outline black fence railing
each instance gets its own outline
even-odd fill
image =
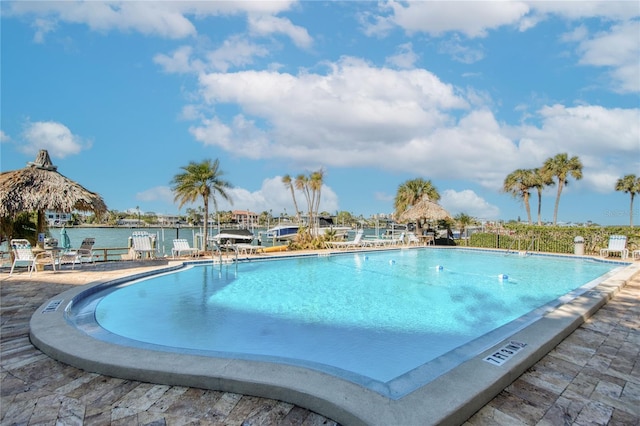
[[[598,255],[601,249],[607,248],[610,235],[627,235],[627,247],[630,253],[634,250],[640,250],[640,229],[627,227],[559,227],[515,225],[483,232],[473,233],[465,244],[472,247],[494,248],[517,251],[560,253],[568,254],[576,252],[576,245],[582,244],[582,253],[589,255]]]

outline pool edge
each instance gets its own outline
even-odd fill
[[[85,370],[110,376],[161,384],[188,386],[221,390],[282,400],[310,409],[345,425],[372,424],[461,424],[551,350],[617,293],[631,277],[640,271],[640,262],[626,267],[571,302],[558,308],[508,339],[521,341],[528,344],[523,350],[498,368],[482,360],[501,346],[503,342],[420,388],[397,400],[392,400],[353,383],[319,372],[299,367],[252,361],[231,360],[118,347],[92,339],[69,325],[64,317],[64,307],[74,296],[87,289],[105,283],[95,283],[71,289],[44,303],[33,315],[30,322],[30,337],[33,344],[46,354],[58,360]],[[45,310],[52,301],[64,299],[58,310]]]

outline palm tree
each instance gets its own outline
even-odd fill
[[[561,193],[563,189],[568,183],[567,179],[569,175],[579,181],[582,177],[582,168],[583,166],[579,158],[576,156],[569,158],[567,153],[561,153],[553,157],[548,158],[545,162],[542,168],[542,174],[551,178],[557,178],[557,183],[558,187],[554,210],[554,215],[553,224],[557,224],[557,215]]]
[[[454,219],[455,219],[457,223],[460,228],[460,238],[463,238],[463,235],[467,227],[475,223],[475,219],[469,215],[468,215],[464,213],[458,213],[460,214],[456,215]]]
[[[532,224],[530,205],[529,201],[530,195],[529,190],[536,186],[535,175],[535,171],[532,169],[517,169],[506,177],[503,184],[503,191],[510,194],[515,198],[522,198],[526,211],[529,224]]]
[[[294,184],[295,188],[303,193],[307,202],[308,218],[309,216],[307,230],[310,234],[315,229],[314,222],[318,212],[321,198],[321,191],[323,183],[324,172],[321,168],[320,170],[313,172],[308,176],[300,173],[296,178]]]
[[[321,197],[321,193],[324,177],[324,170],[320,169],[310,174],[309,180],[309,186],[311,191],[312,197],[312,214],[314,218],[317,218],[320,204]]]
[[[282,177],[282,181],[286,188],[290,189],[296,213],[296,219],[298,223],[300,220],[300,215],[294,190],[294,185],[293,187],[291,176],[287,174],[288,175],[286,175]]]
[[[395,214],[397,218],[402,213],[408,208],[416,204],[424,197],[426,197],[430,200],[436,202],[440,199],[440,194],[430,180],[426,180],[422,178],[416,178],[405,182],[398,187],[397,193],[394,202]],[[416,221],[418,235],[421,233],[421,225],[420,221]]]
[[[394,202],[394,206],[396,215],[403,213],[407,208],[415,204],[425,196],[430,200],[435,202],[440,199],[440,194],[430,180],[425,180],[421,178],[418,178],[406,181],[398,187],[397,193]]]
[[[219,194],[223,198],[232,204],[232,200],[226,190],[232,188],[231,184],[221,178],[224,173],[219,167],[219,159],[213,161],[208,159],[199,163],[191,162],[186,166],[180,168],[185,172],[175,175],[171,182],[174,195],[174,201],[179,201],[179,209],[187,203],[194,203],[199,197],[203,197],[204,205],[204,245],[205,251],[207,246],[208,235],[209,199],[213,200],[215,211],[218,209],[216,194]]]
[[[621,191],[630,194],[630,227],[633,228],[633,206],[634,198],[636,193],[640,194],[640,177],[637,177],[633,174],[631,174],[617,180],[615,187],[615,191]]]
[[[547,175],[543,173],[541,168],[537,168],[533,169],[534,176],[532,176],[532,188],[535,188],[537,190],[538,198],[537,219],[539,227],[542,225],[541,214],[542,193],[544,188],[547,186],[551,186],[555,184],[551,176]]]

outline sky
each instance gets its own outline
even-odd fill
[[[604,225],[629,225],[630,195],[614,190],[616,180],[628,174],[640,175],[640,4],[636,1],[272,1],[1,1],[0,169],[4,171],[22,168],[42,149],[47,149],[59,172],[102,196],[110,210],[185,214],[187,207],[174,202],[170,181],[190,162],[218,158],[224,179],[231,183],[232,206],[218,197],[218,209],[293,214],[295,206],[281,178],[324,170],[321,211],[348,211],[355,215],[391,214],[398,187],[409,179],[429,179],[441,195],[440,204],[453,215],[464,213],[481,220],[527,220],[523,202],[501,191],[505,177],[518,168],[535,168],[560,152],[579,157],[583,165],[583,179],[570,179],[560,198],[558,222],[593,222]],[[552,221],[557,187],[550,187],[542,195],[542,220]],[[636,197],[633,222],[640,223],[640,197]],[[531,212],[536,220],[536,194]]]

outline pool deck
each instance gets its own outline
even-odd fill
[[[1,305],[0,424],[157,424],[336,425],[334,421],[294,404],[232,392],[205,390],[193,387],[150,384],[142,381],[118,379],[77,369],[54,360],[36,349],[29,341],[30,319],[39,306],[61,293],[85,284],[103,282],[165,266],[152,262],[110,262],[105,264],[85,265],[81,269],[36,273],[30,278],[23,271],[9,278],[7,270],[0,272]],[[624,287],[612,294],[613,298],[556,346],[522,374],[518,374],[477,412],[467,415],[459,422],[468,425],[582,425],[586,424],[627,425],[640,424],[640,273],[637,269]],[[399,411],[391,424],[414,424]]]

